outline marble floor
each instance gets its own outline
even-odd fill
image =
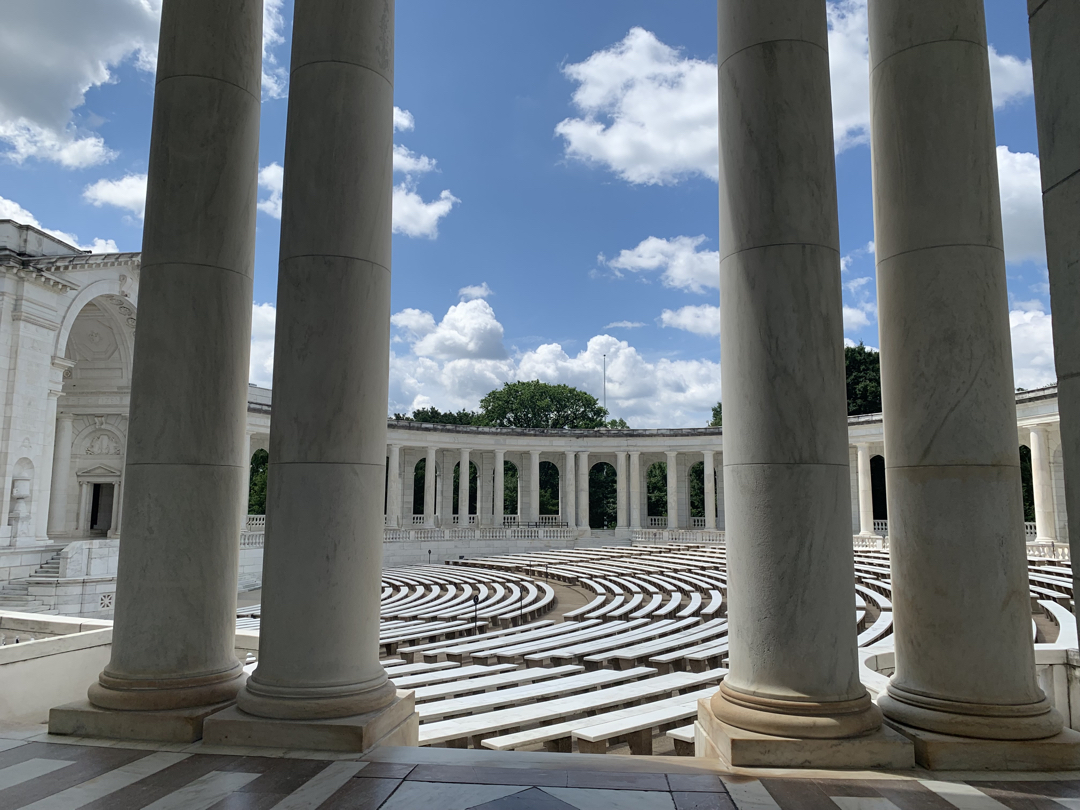
[[[174,746],[56,738],[37,728],[0,731],[0,810],[264,810],[414,810],[777,810],[1004,810],[1080,810],[1080,774],[973,774],[798,772],[725,773],[709,761],[670,757],[635,757],[396,748],[378,750],[360,759],[314,752],[214,748],[200,744]]]

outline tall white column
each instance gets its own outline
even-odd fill
[[[243,682],[243,669],[234,652],[241,495],[250,468],[245,445],[257,186],[261,76],[261,3],[220,3],[215,0],[165,0],[162,10],[150,145],[139,298],[139,328],[133,355],[123,515],[126,537],[120,547],[110,662],[89,690],[90,701],[101,709],[162,710],[209,706],[233,699]],[[175,733],[189,739],[196,720],[181,734],[147,714],[131,724],[147,724],[144,739]],[[86,716],[86,728],[109,719]],[[52,712],[57,724],[67,714]]]
[[[577,494],[578,526],[588,532],[590,528],[589,493],[589,452],[580,450],[577,454]]]
[[[465,527],[469,525],[469,521],[470,463],[470,451],[466,448],[460,449],[459,470],[458,497],[458,509],[459,525]]]
[[[1058,734],[1063,723],[1037,685],[1031,633],[1009,321],[990,77],[982,0],[872,0],[869,6],[872,156],[881,364],[897,668],[878,704],[889,719],[919,729],[973,738],[1036,739]]]
[[[69,485],[71,477],[71,455],[73,436],[73,413],[60,413],[57,422],[49,506],[49,516],[48,531],[49,535],[65,533],[67,529],[66,519]]]
[[[123,492],[123,480],[122,478],[114,484],[113,491],[113,499],[110,523],[110,529],[106,536],[110,537],[120,537],[120,531],[121,516],[122,512],[121,508]]]
[[[1080,524],[1080,435],[1080,319],[1075,316],[1080,310],[1080,227],[1080,107],[1076,91],[1080,60],[1076,44],[1080,39],[1080,6],[1073,0],[1028,0],[1029,29],[1040,164],[1044,224],[1057,384],[1066,515]],[[1072,560],[1080,560],[1080,525],[1068,535]],[[1080,593],[1080,565],[1073,569],[1074,593]]]
[[[390,445],[388,458],[387,485],[386,525],[395,528],[401,526],[402,494],[401,459],[402,446],[398,445]]]
[[[642,527],[642,476],[640,462],[640,451],[629,451],[630,462],[629,483],[630,515],[631,528],[639,531]]]
[[[860,536],[870,536],[875,535],[873,521],[873,504],[872,485],[869,444],[863,443],[856,444],[857,452],[858,497],[860,525]]]
[[[564,454],[565,464],[562,478],[564,499],[561,510],[563,517],[567,524],[568,528],[576,528],[577,522],[576,492],[577,484],[575,470],[575,451],[566,450]]]
[[[495,450],[494,455],[493,520],[495,528],[501,528],[503,524],[504,506],[504,489],[505,483],[504,474],[505,454],[503,450]]]
[[[535,523],[539,523],[540,507],[539,501],[540,493],[540,450],[530,450],[529,485],[530,501],[528,515],[528,521]]]
[[[1056,529],[1053,499],[1053,486],[1050,468],[1049,450],[1046,429],[1036,426],[1030,430],[1030,444],[1036,529],[1037,541],[1056,542]]]
[[[715,716],[734,727],[788,738],[843,738],[878,729],[882,718],[859,680],[851,605],[855,597],[851,548],[841,284],[825,0],[720,0],[718,61],[720,126],[720,273],[722,380],[724,395],[724,478],[728,536],[730,670],[710,704]]]
[[[627,493],[628,495],[626,453],[621,450],[616,453],[617,495],[617,519],[616,524],[617,528],[626,528],[628,524],[628,512]]]
[[[678,478],[677,451],[665,451],[666,459],[667,505],[667,529],[678,529],[679,521]]]
[[[54,473],[56,431],[58,426],[56,416],[63,377],[57,381],[51,380],[44,421],[46,427],[41,458],[42,463],[33,481],[33,527],[30,533],[35,540],[47,537],[49,520],[49,502]],[[57,371],[52,370],[50,376]]]
[[[424,492],[424,526],[430,528],[435,526],[436,498],[436,448],[430,446],[426,448],[425,465]]]
[[[453,471],[456,464],[452,450],[444,448],[440,452],[441,460],[440,468],[445,473],[437,478],[437,511],[439,518],[439,526],[448,527],[453,524],[453,503],[455,491],[453,481]]]
[[[75,527],[77,532],[80,536],[89,536],[88,502],[92,486],[84,481],[80,480],[78,482],[79,489],[78,510],[76,517],[76,523]]]
[[[704,459],[704,494],[705,528],[709,530],[716,530],[717,519],[714,459],[714,451],[706,449],[703,453]]]
[[[392,0],[322,0],[296,4],[294,13],[278,285],[270,464],[259,662],[237,699],[241,711],[264,718],[312,720],[358,716],[382,710],[396,701],[396,690],[379,661],[379,609],[383,532],[381,519],[386,441],[387,358],[389,346],[393,123],[394,6]]]

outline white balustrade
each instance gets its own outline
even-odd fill
[[[691,517],[691,528],[696,529],[704,529],[706,524],[705,522],[706,520],[704,516],[699,517]]]
[[[264,532],[261,528],[259,531],[245,531],[240,533],[240,548],[262,548],[264,544],[264,540],[265,536]]]
[[[248,532],[262,532],[265,528],[265,515],[247,515],[246,528]]]
[[[888,532],[888,520],[873,520],[873,529],[874,533],[883,536],[887,536]]]
[[[647,521],[648,528],[665,528],[667,525],[667,516],[648,516]]]
[[[1037,530],[1035,522],[1024,522],[1024,528],[1025,538],[1029,541],[1037,539]]]
[[[417,526],[422,526],[424,523],[424,515],[420,514],[413,514],[411,517],[411,521],[412,525]]]
[[[539,522],[541,526],[555,526],[562,522],[560,515],[539,515]]]
[[[510,527],[517,526],[519,519],[519,515],[502,515],[502,525],[505,527]]]

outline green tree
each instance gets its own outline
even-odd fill
[[[646,472],[647,515],[651,517],[667,517],[667,462],[656,462],[649,466]]]
[[[504,460],[504,515],[518,515],[518,470],[515,464],[509,461]]]
[[[709,427],[722,427],[722,402],[717,402],[717,404],[712,407],[712,418],[708,426]]]
[[[1030,447],[1022,444],[1019,449],[1022,491],[1024,510],[1024,522],[1035,522],[1035,516],[1033,478]]]
[[[698,462],[690,467],[688,478],[688,492],[690,512],[691,517],[705,517],[705,489],[704,462]]]
[[[603,462],[593,465],[589,471],[589,526],[593,529],[616,529],[617,515],[617,474],[615,468],[610,464]]]
[[[433,406],[417,409],[410,415],[395,413],[392,418],[396,421],[410,421],[439,424],[468,425],[478,424],[479,413],[462,409],[455,413],[450,411],[444,412]]]
[[[249,487],[249,499],[248,514],[257,515],[265,515],[266,491],[268,468],[268,454],[267,450],[259,449],[252,456],[250,464]]]
[[[849,415],[878,413],[882,412],[880,369],[880,360],[878,352],[867,349],[861,341],[857,346],[845,347],[846,382],[848,410]]]
[[[566,385],[555,385],[536,380],[505,383],[503,387],[490,392],[480,402],[481,423],[487,426],[529,428],[571,428],[592,429],[604,426],[608,413],[592,395]]]
[[[629,429],[629,426],[625,420],[620,418],[608,420],[605,424],[604,427],[611,429]]]
[[[540,492],[539,515],[558,515],[560,510],[559,495],[559,473],[558,468],[554,463],[543,460],[540,464]]]

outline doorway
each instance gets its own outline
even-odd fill
[[[113,483],[94,483],[92,491],[89,526],[92,534],[107,534],[112,527],[113,502],[115,488]]]

